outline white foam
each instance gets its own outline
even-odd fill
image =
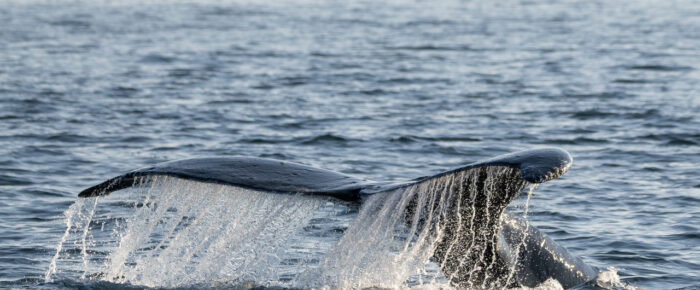
[[[636,290],[640,288],[632,286],[626,283],[622,282],[618,274],[618,270],[613,267],[611,267],[604,271],[599,272],[595,280],[596,286],[607,289],[619,289]]]
[[[511,290],[563,290],[564,288],[557,280],[550,278],[548,279],[542,283],[536,286],[531,288],[531,287],[522,286],[517,288],[508,288]]]

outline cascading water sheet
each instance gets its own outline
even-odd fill
[[[112,201],[109,197],[100,202],[122,207],[122,211],[98,212],[94,217],[89,214],[96,204],[98,199],[79,199],[66,213],[67,233],[58,247],[57,253],[46,276],[47,281],[60,272],[56,269],[62,269],[68,272],[82,271],[84,275],[112,282],[149,286],[174,287],[185,285],[211,285],[250,282],[273,285],[279,280],[288,240],[305,226],[325,200],[295,195],[273,194],[227,186],[189,181],[163,176],[137,180],[140,184],[123,200]],[[94,259],[89,253],[99,252],[107,255],[106,259]]]
[[[501,214],[507,204],[502,202],[504,192],[519,193],[525,184],[513,169],[504,167],[486,167],[446,175],[407,187],[369,197],[365,202],[356,219],[336,246],[325,256],[317,273],[305,273],[306,286],[326,285],[332,288],[354,288],[377,287],[398,288],[408,286],[431,286],[448,289],[458,277],[466,277],[467,281],[460,281],[460,287],[464,285],[470,288],[497,288],[506,286],[507,281],[500,278],[508,276],[489,277],[487,272],[499,267],[496,250],[496,238],[500,225]],[[457,267],[449,268],[448,258],[459,257]],[[459,269],[448,273],[441,269]]]
[[[515,170],[504,167],[485,167],[443,176],[410,186],[369,196],[358,211],[346,203],[323,197],[270,193],[223,185],[191,181],[164,176],[138,178],[134,189],[105,198],[80,199],[66,211],[66,230],[46,276],[47,281],[62,275],[75,276],[114,283],[160,287],[254,285],[311,288],[357,288],[374,287],[403,288],[408,287],[451,288],[456,282],[471,288],[502,288],[510,285],[513,270],[498,263],[496,237],[500,228],[501,214],[507,204],[501,205],[504,191],[519,193],[525,186]],[[459,257],[456,269],[447,258]],[[507,272],[496,277],[496,270]]]

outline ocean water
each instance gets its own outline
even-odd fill
[[[575,163],[565,176],[537,187],[529,201],[528,220],[571,252],[604,271],[604,281],[617,288],[675,289],[700,287],[700,7],[698,1],[350,1],[61,1],[0,1],[0,288],[35,288],[245,287],[276,279],[284,282],[303,270],[290,264],[282,275],[259,273],[233,281],[214,274],[213,285],[193,282],[159,267],[185,269],[175,257],[163,262],[132,256],[129,261],[149,265],[149,276],[126,271],[105,277],[104,264],[126,254],[112,250],[133,229],[167,227],[168,223],[123,224],[141,213],[129,203],[144,197],[144,191],[130,191],[98,202],[76,199],[80,190],[126,171],[159,162],[191,157],[239,155],[283,159],[379,181],[400,181],[431,174],[504,153],[537,147],[560,147],[572,153]],[[334,246],[358,212],[356,206],[329,200],[276,200],[272,197],[257,197],[257,210],[278,202],[304,210],[286,213],[270,206],[280,216],[293,216],[297,222],[273,217],[265,233],[285,235],[298,253],[306,251],[311,260]],[[97,221],[87,233],[71,232],[52,279],[45,278],[66,229],[67,215],[86,212]],[[315,234],[302,237],[278,230],[303,228],[306,220]],[[224,189],[197,185],[196,191],[218,193]],[[512,212],[521,212],[526,199],[520,198]],[[258,194],[235,191],[242,200]],[[240,263],[260,270],[257,260]],[[213,273],[202,265],[199,278]],[[182,241],[176,249],[191,249]]]

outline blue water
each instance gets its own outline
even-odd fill
[[[34,1],[0,0],[0,287],[117,287],[68,276],[47,284],[43,279],[65,227],[63,214],[80,190],[128,170],[159,162],[190,157],[243,155],[289,160],[374,180],[398,181],[434,173],[502,153],[545,146],[561,147],[574,155],[574,165],[564,177],[538,187],[530,203],[529,221],[588,263],[602,269],[615,268],[623,283],[652,290],[700,286],[700,52],[700,1],[439,1],[353,1],[188,2],[184,1]]]

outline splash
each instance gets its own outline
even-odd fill
[[[618,289],[635,290],[639,288],[633,286],[626,283],[622,282],[618,273],[617,269],[612,267],[604,271],[599,272],[595,280],[595,285],[602,288],[607,289]]]
[[[329,198],[270,193],[162,176],[137,179],[134,189],[104,198],[80,199],[66,211],[66,230],[45,277],[47,282],[58,276],[79,277],[86,279],[153,287],[164,287],[242,285],[312,288],[356,288],[373,287],[396,288],[467,288],[471,289],[504,288],[511,286],[512,270],[497,257],[497,238],[504,209],[528,184],[520,178],[518,170],[505,167],[483,167],[446,175],[403,188],[368,197],[358,212]]]
[[[534,287],[518,286],[520,287],[509,288],[509,290],[564,290],[564,287],[556,280],[551,278],[541,283],[541,284]]]

